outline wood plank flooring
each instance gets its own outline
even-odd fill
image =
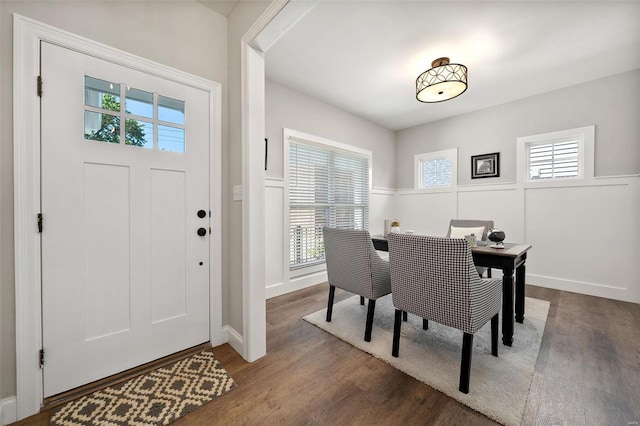
[[[253,363],[246,363],[228,344],[213,348],[214,353],[238,384],[238,388],[177,421],[174,425],[249,425],[260,424],[327,425],[377,424],[390,425],[486,425],[495,423],[488,418],[304,321],[302,316],[325,307],[329,285],[323,284],[267,300],[267,356]],[[551,307],[522,425],[637,425],[640,420],[640,305],[536,287],[527,286],[527,296],[551,301]],[[45,412],[18,423],[22,425],[48,425],[49,413]],[[351,295],[337,289],[336,302]]]

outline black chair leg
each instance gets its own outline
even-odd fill
[[[472,353],[473,339],[473,334],[464,333],[463,339],[462,352],[461,368],[460,373],[460,378],[459,391],[468,395],[469,391],[470,373]]]
[[[392,357],[399,357],[399,343],[401,328],[401,323],[402,311],[397,309],[395,310],[394,329],[392,348]]]
[[[365,332],[364,340],[367,342],[371,342],[372,327],[375,309],[375,305],[376,301],[373,299],[369,299],[367,313]]]
[[[329,291],[329,295],[327,309],[326,322],[331,322],[332,314],[332,310],[335,292],[335,286],[330,286]]]
[[[424,330],[428,330],[428,320],[423,318],[423,328]]]
[[[408,315],[406,311],[403,311],[402,314],[402,318],[404,322],[408,321]]]
[[[487,276],[488,278],[492,278],[492,275],[491,268],[488,268],[487,271]]]
[[[498,355],[498,330],[499,318],[499,314],[496,314],[495,316],[491,318],[491,347],[492,355],[497,357]]]
[[[365,300],[364,296],[360,296],[360,305],[364,305],[365,304]]]

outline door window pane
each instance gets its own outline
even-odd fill
[[[184,101],[181,101],[162,96],[158,96],[158,118],[159,120],[177,124],[184,124],[184,112],[185,108]]]
[[[162,125],[158,125],[158,148],[159,150],[183,153],[185,152],[185,133],[184,129]]]
[[[120,111],[120,84],[94,78],[89,76],[85,76],[85,105],[113,111]]]
[[[133,119],[126,119],[125,132],[125,144],[130,145],[153,149],[154,134],[153,131],[154,125],[150,122],[140,121]]]
[[[85,139],[90,140],[103,141],[111,143],[120,143],[120,118],[117,116],[89,111],[85,111],[84,129]]]
[[[125,112],[130,114],[149,118],[153,118],[153,93],[148,92],[133,88],[127,88],[125,106]]]

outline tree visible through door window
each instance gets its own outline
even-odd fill
[[[119,144],[123,139],[126,145],[176,152],[185,152],[185,105],[183,101],[176,100],[121,84],[85,76],[85,124],[84,139]],[[122,120],[126,125],[121,128]]]

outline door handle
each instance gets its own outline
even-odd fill
[[[206,235],[207,233],[206,229],[202,227],[197,230],[197,235],[202,237]]]
[[[201,209],[202,210],[198,210],[197,215],[200,218],[205,218],[207,213],[206,212],[205,210]]]

